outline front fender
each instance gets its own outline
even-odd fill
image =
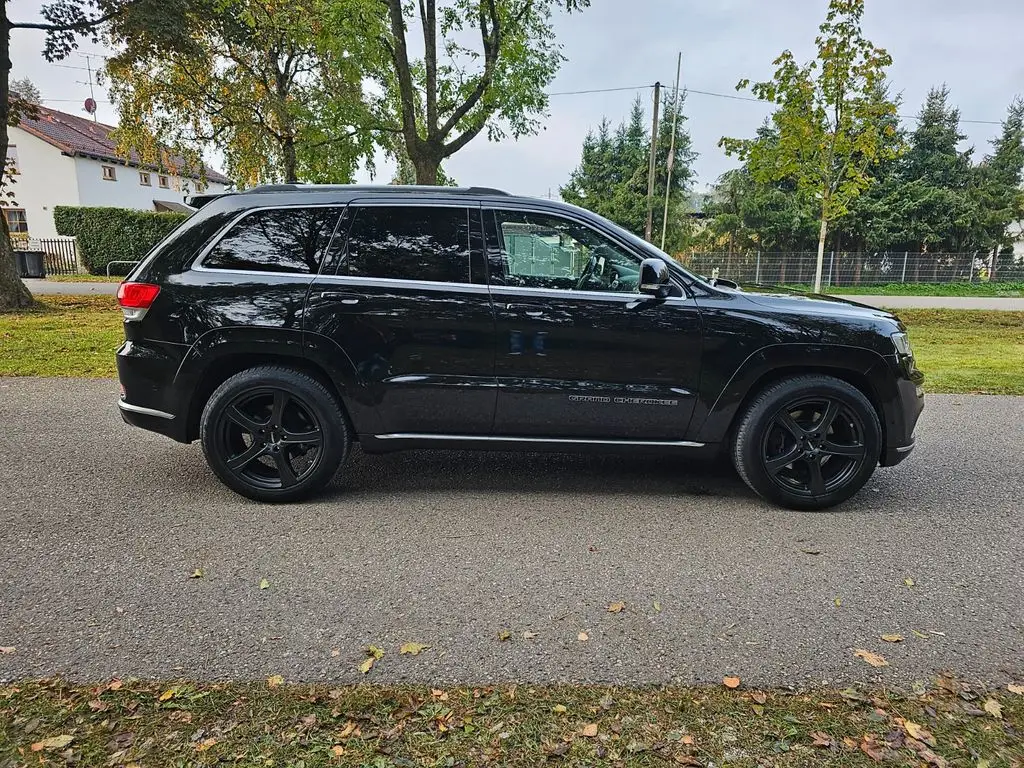
[[[887,360],[872,349],[840,345],[805,343],[783,343],[763,347],[750,354],[734,372],[719,393],[707,393],[698,407],[703,409],[702,413],[695,412],[692,424],[692,440],[708,443],[720,443],[725,441],[740,407],[750,395],[761,389],[763,382],[789,374],[796,375],[811,372],[832,373],[840,378],[853,378],[855,382],[869,387],[868,395],[876,405],[885,432],[890,434],[897,421],[892,400],[897,399],[896,379]]]

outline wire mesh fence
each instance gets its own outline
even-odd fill
[[[821,284],[828,286],[882,285],[897,283],[1024,282],[1024,258],[1003,255],[993,265],[993,254],[985,252],[945,253],[892,252],[831,252],[824,253]],[[693,272],[708,277],[721,277],[741,283],[768,285],[808,285],[814,282],[817,254],[813,252],[695,252],[679,255],[679,260]]]

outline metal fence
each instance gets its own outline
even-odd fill
[[[41,251],[45,253],[44,260],[45,270],[48,275],[70,275],[79,274],[85,271],[81,264],[78,256],[76,239],[72,237],[58,237],[56,238],[12,238],[12,244],[16,250],[24,250]]]
[[[878,285],[900,283],[1016,282],[1024,280],[1024,259],[1002,256],[993,270],[992,253],[840,252],[826,252],[823,261],[822,284],[831,286]],[[740,283],[806,285],[813,283],[817,256],[816,252],[797,252],[707,253],[696,252],[680,254],[679,260],[692,271],[705,276],[726,278]]]

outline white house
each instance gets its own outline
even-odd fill
[[[15,237],[50,238],[57,236],[52,213],[55,206],[109,206],[145,210],[186,210],[185,199],[191,194],[225,192],[231,180],[211,169],[205,169],[206,185],[201,184],[197,176],[180,176],[169,170],[143,164],[135,154],[127,159],[118,157],[115,143],[109,137],[113,127],[85,118],[41,107],[34,119],[23,117],[17,126],[10,127],[8,155],[17,175],[10,192],[17,205],[3,208],[10,230]],[[169,165],[179,168],[185,166],[181,158],[171,158]]]

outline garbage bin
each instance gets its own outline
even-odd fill
[[[46,278],[44,258],[45,258],[45,252],[40,250],[16,250],[15,255],[18,272],[20,277],[25,278]]]

